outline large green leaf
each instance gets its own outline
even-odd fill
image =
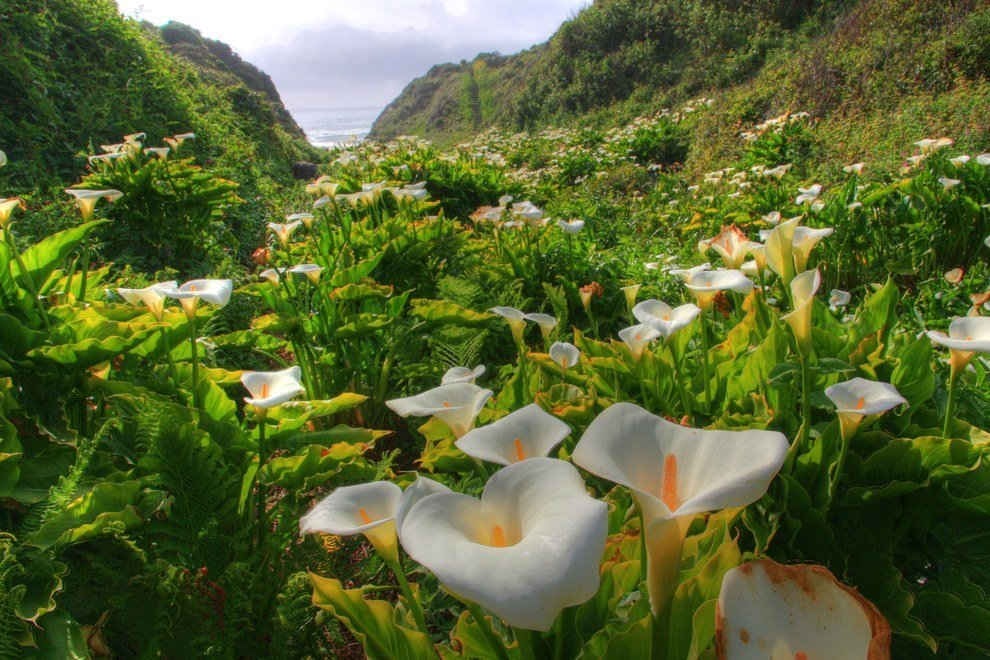
[[[20,256],[29,276],[36,286],[41,287],[56,268],[60,267],[66,259],[82,242],[91,231],[97,227],[108,222],[107,220],[96,220],[53,234],[26,249]],[[18,273],[18,281],[24,286],[23,273]]]
[[[363,589],[344,589],[340,581],[309,573],[313,588],[313,604],[332,613],[349,629],[362,644],[369,660],[420,660],[438,657],[432,643],[427,635],[414,629],[411,616],[402,617],[388,601],[365,599]]]
[[[106,482],[95,485],[92,489],[75,499],[63,510],[53,515],[33,534],[28,538],[28,542],[40,548],[48,548],[57,544],[66,545],[85,541],[115,530],[122,531],[141,525],[146,515],[159,506],[164,499],[164,494],[158,491],[149,491],[137,480],[116,483]]]
[[[495,316],[491,314],[476,312],[449,301],[420,299],[412,299],[411,304],[411,314],[425,321],[439,323],[469,326],[487,325]]]
[[[347,443],[339,443],[328,447],[317,445],[311,445],[290,456],[281,456],[271,459],[260,471],[260,480],[291,490],[307,490],[325,484],[332,479],[337,483],[353,483],[364,479],[369,480],[375,479],[377,468],[362,457],[370,447],[366,445],[355,445]]]

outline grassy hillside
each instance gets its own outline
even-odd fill
[[[950,2],[879,0],[833,2],[758,0],[652,0],[599,0],[564,24],[549,42],[513,56],[480,55],[473,61],[434,67],[427,75],[412,82],[377,120],[372,135],[383,139],[410,132],[448,143],[489,125],[519,130],[568,123],[581,116],[583,125],[603,127],[701,95],[715,98],[717,112],[699,126],[692,140],[691,159],[702,167],[720,159],[735,145],[738,126],[789,111],[803,110],[834,124],[836,157],[869,149],[891,150],[911,135],[945,131],[967,142],[984,140],[989,123],[990,5],[982,0]]]
[[[54,185],[74,179],[85,163],[85,154],[97,151],[93,146],[118,142],[122,134],[147,131],[149,145],[175,133],[193,131],[197,134],[196,153],[201,160],[212,162],[222,174],[251,187],[268,178],[288,178],[290,161],[307,154],[304,136],[283,107],[268,77],[236,57],[225,45],[203,39],[195,30],[172,23],[164,30],[122,18],[112,0],[25,0],[5,5],[0,22],[0,144],[10,158],[5,192],[27,192],[48,181]]]

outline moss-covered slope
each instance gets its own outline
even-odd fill
[[[818,119],[838,120],[840,133],[848,133],[847,119],[856,119],[858,129],[845,141],[852,152],[865,148],[867,138],[893,144],[886,134],[937,130],[982,140],[986,136],[990,55],[990,4],[984,0],[926,1],[900,0],[846,0],[841,2],[762,0],[599,0],[563,25],[547,43],[510,57],[480,55],[473,61],[438,66],[412,83],[385,109],[373,128],[372,137],[387,138],[408,132],[443,141],[457,140],[480,128],[497,126],[516,130],[572,122],[578,117],[586,124],[609,124],[701,95],[715,97],[718,112],[702,127],[691,153],[696,157],[714,155],[728,142],[722,136],[735,133],[738,125],[788,111],[806,110]]]
[[[144,130],[151,144],[177,132],[196,132],[196,153],[226,176],[250,185],[262,178],[287,178],[291,161],[309,153],[302,133],[284,108],[269,78],[221,44],[204,39],[193,29],[171,23],[163,30],[122,17],[112,0],[20,0],[0,8],[0,146],[10,158],[6,193],[77,178],[93,145],[119,142],[121,135]]]

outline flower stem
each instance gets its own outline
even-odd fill
[[[46,312],[40,298],[40,291],[36,286],[32,276],[28,271],[17,248],[12,235],[8,227],[3,233],[11,253],[14,257],[20,271],[23,275],[26,284],[47,332],[51,332],[51,326]]]
[[[189,317],[191,326],[190,343],[191,351],[192,371],[193,407],[198,410],[201,408],[201,398],[199,392],[199,363],[197,333],[197,327],[195,315]]]
[[[703,369],[706,406],[710,415],[714,414],[712,407],[711,377],[710,373],[709,356],[708,322],[703,318],[700,325],[701,335]]]
[[[797,442],[804,443],[810,433],[811,419],[811,406],[810,401],[811,379],[811,370],[808,356],[802,355],[800,360],[802,383],[802,402],[801,406],[802,410],[802,423]]]
[[[418,600],[412,590],[401,564],[401,560],[387,562],[396,577],[402,592],[412,613],[418,627],[422,632],[428,634],[428,630],[423,610]]]
[[[954,405],[956,385],[958,374],[954,368],[950,370],[945,415],[942,432],[942,439],[948,439],[950,432],[950,428]]]
[[[258,434],[258,472],[256,473],[257,489],[257,518],[258,548],[262,549],[266,534],[266,519],[267,489],[263,480],[262,470],[267,460],[266,433],[266,421],[264,415],[259,415]]]
[[[488,618],[477,603],[470,602],[465,602],[467,608],[477,623],[490,646],[494,649],[496,657],[500,660],[510,660],[508,653],[505,648],[505,643],[494,631],[489,623]]]

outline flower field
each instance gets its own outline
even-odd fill
[[[712,173],[689,172],[684,126],[711,109],[700,99],[613,130],[565,129],[518,135],[490,132],[446,151],[414,138],[337,148],[314,181],[276,192],[284,214],[271,219],[248,267],[224,251],[224,209],[236,200],[236,187],[191,157],[195,135],[131,135],[92,154],[78,184],[65,192],[57,230],[29,239],[31,207],[15,197],[0,204],[0,657],[667,658],[972,658],[990,652],[990,153],[963,153],[950,138],[918,136],[895,172],[860,163],[820,163],[813,118],[798,112],[739,129],[739,159]]]

